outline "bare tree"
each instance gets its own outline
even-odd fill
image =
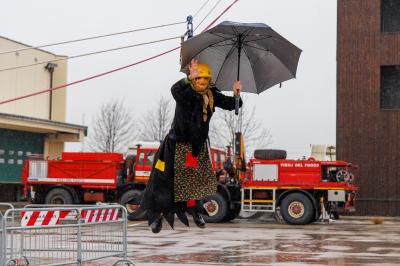
[[[93,133],[89,135],[88,144],[91,150],[105,152],[125,152],[134,135],[134,127],[133,118],[130,111],[128,110],[120,100],[113,99],[106,103],[101,105],[100,109],[94,118],[93,122],[92,131]]]
[[[246,98],[242,96],[243,105],[240,111],[241,119],[232,112],[222,111],[216,112],[215,117],[210,127],[210,138],[212,143],[218,143],[218,146],[228,146],[234,147],[235,135],[236,132],[241,132],[244,138],[246,157],[249,158],[254,150],[265,148],[272,143],[272,137],[270,131],[263,125],[261,121],[255,118],[255,106],[251,107],[246,104]]]
[[[171,125],[172,119],[172,115],[173,105],[170,100],[162,96],[157,99],[156,107],[152,106],[147,112],[144,116],[140,123],[141,124],[139,133],[139,137],[143,140],[153,141],[156,140],[161,140],[165,137],[169,130]]]

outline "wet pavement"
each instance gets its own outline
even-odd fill
[[[173,231],[164,224],[164,229],[158,234],[153,234],[144,222],[130,223],[128,229],[128,257],[138,265],[214,265],[400,265],[400,219],[386,219],[383,224],[376,225],[369,219],[355,217],[351,218],[346,217],[328,224],[319,223],[305,226],[295,226],[277,223],[272,219],[238,220],[223,224],[207,224],[207,228],[203,230],[194,226],[187,228],[180,224]]]

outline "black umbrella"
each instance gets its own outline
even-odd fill
[[[262,23],[239,23],[226,21],[182,43],[181,60],[182,71],[188,73],[188,65],[193,58],[197,59],[201,62],[209,64],[213,71],[213,80],[219,89],[225,91],[231,91],[234,80],[240,80],[243,86],[243,91],[258,94],[277,84],[295,77],[301,50],[277,33],[270,27]],[[235,112],[238,115],[238,103]]]

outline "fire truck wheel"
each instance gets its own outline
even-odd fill
[[[227,203],[225,199],[221,194],[217,193],[212,195],[211,195],[204,198],[204,207],[208,213],[210,215],[208,216],[206,215],[203,217],[206,222],[211,223],[215,223],[222,222],[225,218],[227,216],[228,208]]]
[[[73,200],[72,196],[66,189],[62,188],[53,188],[53,189],[49,191],[45,198],[45,204],[55,204],[59,205],[68,204],[73,204]]]
[[[286,196],[282,201],[280,207],[281,214],[283,218],[287,223],[296,225],[300,225],[309,224],[312,220],[314,216],[314,209],[312,203],[306,195],[299,193],[293,193]]]
[[[142,191],[136,190],[127,190],[122,196],[120,200],[121,205],[125,207],[127,210],[130,219],[139,220],[143,220],[146,216],[146,212],[141,211],[137,211],[140,206],[140,202],[142,197]]]
[[[265,160],[280,159],[286,159],[287,153],[285,150],[269,149],[260,149],[254,151],[254,157],[257,159]]]

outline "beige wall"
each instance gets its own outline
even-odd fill
[[[5,71],[0,71],[0,101],[10,99],[50,88],[50,73],[45,69],[46,63],[35,65],[35,66]],[[45,93],[36,96],[1,105],[0,106],[0,112],[21,115],[38,118],[49,119],[49,105],[50,93]],[[39,62],[48,61],[63,58],[37,49],[28,50],[4,54],[0,54],[0,70],[17,66],[32,64]],[[61,89],[53,92],[52,116],[52,120],[65,121],[66,103],[66,96],[65,89]],[[57,66],[54,71],[53,78],[53,87],[66,83],[67,79],[67,60],[56,61]],[[0,37],[0,51],[6,51],[20,49],[28,46]]]
[[[53,142],[49,141],[48,137],[46,135],[45,139],[44,148],[44,157],[50,159],[57,159],[61,157],[61,154],[64,150],[64,143],[62,142]]]
[[[59,60],[67,57],[60,56],[38,49],[27,50],[3,54],[0,55],[0,101],[6,100],[41,91],[50,88],[50,72],[44,68],[49,60],[58,65],[54,68],[53,79],[53,87],[67,83],[67,60]],[[18,130],[41,133],[45,134],[44,153],[44,157],[54,159],[60,156],[64,148],[64,142],[74,142],[81,141],[84,137],[84,129],[65,127],[54,124],[39,123],[34,121],[0,117],[0,127]],[[43,119],[50,119],[50,91],[39,95],[16,101],[0,105],[0,113],[5,113]],[[66,90],[63,88],[52,92],[52,101],[51,120],[65,122],[66,106]],[[29,47],[23,44],[0,36],[0,53],[6,51],[21,49]],[[18,66],[34,64],[41,62],[45,62],[34,66],[4,71],[1,71],[1,69],[12,68]]]

